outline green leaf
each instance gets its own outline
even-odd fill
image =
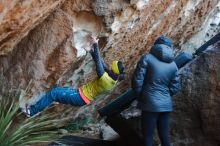
[[[19,111],[18,113],[19,105],[10,97],[0,97],[0,146],[13,146],[17,145],[22,146],[28,145],[36,143],[47,143],[53,141],[54,141],[60,137],[62,135],[58,135],[57,128],[63,126],[63,122],[64,124],[68,118],[59,119],[61,118],[59,118],[57,113],[49,113],[49,114],[44,112],[41,114],[37,116],[22,120],[21,119],[19,123],[15,122],[15,118],[21,117],[22,115]]]

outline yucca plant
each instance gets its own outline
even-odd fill
[[[73,121],[68,122],[66,126],[65,125],[65,129],[66,129],[71,132],[76,132],[82,129],[84,125],[88,125],[88,124],[92,123],[92,119],[87,117],[83,118],[78,118]]]
[[[0,97],[0,146],[21,146],[28,145],[36,143],[49,142],[56,140],[59,136],[57,132],[57,127],[63,126],[63,122],[67,119],[59,119],[57,114],[53,113],[44,113],[35,117],[27,118],[22,117],[22,115],[19,111],[19,105],[11,98],[4,98]],[[16,121],[16,120],[20,118],[20,120]]]

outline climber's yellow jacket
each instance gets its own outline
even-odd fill
[[[85,85],[84,85],[81,87],[79,89],[80,94],[84,101],[88,104],[93,100],[99,95],[108,91],[112,89],[117,82],[118,81],[113,80],[108,74],[106,71],[101,77],[94,80]]]

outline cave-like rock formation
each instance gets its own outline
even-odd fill
[[[0,61],[1,85],[0,93],[3,94],[10,89],[15,90],[19,88],[25,89],[31,80],[32,81],[30,95],[31,99],[35,100],[40,93],[47,90],[58,82],[62,85],[67,82],[71,83],[75,87],[83,84],[95,76],[93,63],[90,56],[88,56],[83,48],[87,45],[86,35],[91,34],[99,37],[102,54],[108,65],[115,59],[120,59],[125,63],[128,76],[127,80],[120,83],[111,95],[100,98],[91,106],[83,107],[78,110],[76,115],[86,113],[95,117],[97,115],[96,108],[100,107],[120,94],[130,85],[130,78],[137,62],[141,55],[148,52],[155,39],[162,34],[167,35],[173,39],[175,43],[176,53],[185,50],[193,52],[195,49],[219,30],[219,0],[111,0],[40,0],[36,1],[32,0],[19,0],[7,1],[0,2]],[[173,141],[176,145],[215,145],[219,139],[218,133],[219,125],[219,116],[217,111],[219,106],[219,82],[218,51],[210,51],[209,53],[202,56],[194,61],[182,70],[183,75],[182,80],[182,92],[175,99],[175,111],[173,115],[173,130],[171,135],[175,138]],[[189,132],[192,128],[193,132]]]
[[[220,53],[220,48],[219,46],[210,50],[209,50],[183,68],[180,72],[181,73],[182,87],[182,91],[174,98],[175,106],[175,110],[172,116],[172,135],[176,141],[174,141],[174,145],[187,145],[194,146],[192,145],[209,146],[215,146],[219,145],[220,138],[218,133],[220,129],[219,126],[219,108],[220,98],[219,100],[220,92],[219,88],[220,86],[220,81],[219,83],[220,75],[219,73],[220,69],[219,65],[220,61],[219,57]]]
[[[12,51],[15,46],[20,42],[22,38],[26,36],[28,32],[44,20],[50,13],[56,9],[58,5],[65,1],[61,0],[50,0],[46,1],[40,0],[41,1],[27,0],[22,1],[18,0],[9,1],[5,0],[7,1],[1,1],[0,4],[0,20],[1,24],[0,31],[0,42],[1,46],[0,48],[1,52],[0,54],[5,56],[8,52]]]

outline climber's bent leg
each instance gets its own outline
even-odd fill
[[[57,102],[65,104],[70,104],[74,106],[82,106],[86,104],[81,97],[78,90],[76,89],[70,88],[66,88],[56,87],[47,92],[35,105],[31,105],[30,108],[30,112],[31,116],[32,116],[39,112],[43,110],[54,102]]]

